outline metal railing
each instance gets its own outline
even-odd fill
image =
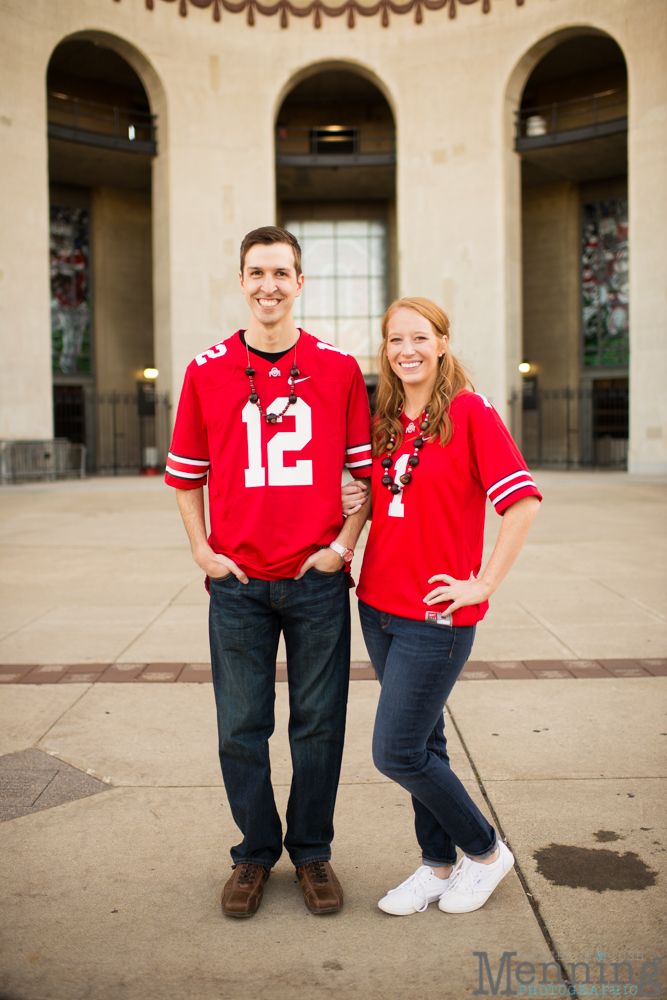
[[[27,441],[16,441],[6,440],[0,441],[0,483],[4,484],[31,481],[83,478],[85,474],[86,447],[82,444],[73,444],[63,437],[49,440]]]
[[[156,143],[156,116],[144,111],[89,101],[56,92],[48,92],[48,120],[49,124],[73,130],[111,137],[130,143]]]
[[[98,394],[96,401],[96,431],[97,435],[96,468],[98,473],[110,475],[141,473],[156,474],[164,470],[171,435],[170,404],[169,394],[157,394],[152,386],[142,386],[138,393],[126,393],[114,392]]]
[[[365,126],[320,125],[316,126],[278,126],[276,130],[276,156],[353,156],[386,155],[395,153],[395,129],[391,126]]]
[[[525,460],[533,467],[571,468],[592,467],[624,469],[627,465],[628,439],[628,414],[629,398],[627,386],[598,386],[594,383],[578,388],[539,389],[532,379],[524,382],[522,394],[514,390],[510,401],[512,434],[519,441]]]
[[[613,89],[579,98],[520,109],[516,112],[516,140],[536,139],[562,131],[595,126],[627,117],[627,89]]]

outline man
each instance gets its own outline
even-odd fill
[[[307,907],[315,914],[334,912],[343,906],[343,892],[330,864],[333,817],[343,747],[350,659],[349,560],[368,511],[366,507],[343,521],[339,488],[344,463],[357,479],[371,474],[370,417],[367,394],[359,367],[352,357],[296,328],[292,308],[304,285],[299,244],[292,234],[273,226],[250,232],[242,241],[240,282],[250,313],[247,329],[197,356],[187,369],[167,465],[166,482],[177,489],[179,507],[191,544],[194,559],[207,575],[211,595],[209,629],[222,773],[232,814],[244,837],[231,851],[234,872],[222,891],[222,912],[235,918],[253,915],[259,907],[265,883],[283,848],[282,828],[271,787],[268,742],[274,728],[275,665],[280,633],[285,637],[290,704],[289,734],[293,771],[284,844],[296,869]],[[208,478],[211,533],[207,540],[202,491]]]

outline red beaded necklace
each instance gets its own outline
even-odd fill
[[[381,461],[381,466],[386,470],[381,480],[382,484],[386,486],[392,494],[396,495],[400,492],[410,483],[415,470],[419,463],[419,452],[425,444],[424,436],[429,426],[429,414],[427,406],[419,424],[421,433],[413,442],[413,453],[408,460],[411,471],[407,471],[399,477],[399,483],[394,482],[394,478],[390,474],[393,463],[392,453],[396,446],[396,435],[392,434],[386,446],[387,455]],[[402,407],[399,407],[398,416],[402,413]]]
[[[250,362],[248,345],[246,343],[247,363],[247,367],[245,373],[249,379],[251,390],[249,397],[249,403],[256,404],[260,413],[269,424],[275,424],[287,411],[290,405],[296,404],[297,398],[294,387],[296,378],[301,374],[296,364],[296,352],[298,340],[294,347],[294,356],[293,363],[288,380],[290,391],[288,402],[280,413],[276,414],[272,413],[265,413],[254,384],[255,369],[251,366]]]

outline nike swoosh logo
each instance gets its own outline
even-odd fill
[[[307,377],[300,378],[295,380],[295,384],[306,380],[310,378],[310,376],[305,376]]]

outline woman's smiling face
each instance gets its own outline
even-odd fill
[[[435,383],[439,359],[446,349],[446,338],[442,338],[437,335],[430,321],[414,310],[406,307],[397,309],[388,320],[385,350],[392,369],[406,386],[421,387]]]

